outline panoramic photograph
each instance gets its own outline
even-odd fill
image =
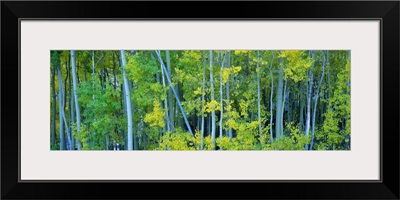
[[[125,151],[153,150],[166,151],[211,151],[336,151],[351,150],[351,72],[351,50],[242,50],[50,50],[50,150],[59,151]]]

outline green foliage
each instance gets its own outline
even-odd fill
[[[73,136],[76,140],[81,142],[82,144],[82,149],[85,150],[90,150],[89,142],[90,134],[88,130],[86,125],[82,124],[81,125],[79,132],[78,132],[76,124],[73,124],[71,127],[73,131]]]
[[[311,66],[313,62],[313,60],[309,57],[307,55],[305,51],[295,50],[287,50],[285,51],[281,51],[281,52],[278,57],[283,58],[286,60],[284,66],[285,64],[284,73],[285,79],[288,78],[292,79],[295,83],[296,83],[303,80],[307,77],[306,73],[307,71]]]
[[[55,143],[54,145],[51,145],[50,150],[58,150],[59,148],[59,143]]]
[[[51,61],[50,59],[52,65],[54,68],[60,65],[60,53],[61,55],[62,51],[51,51],[50,53],[51,55],[50,54],[51,59],[50,57]]]
[[[271,146],[273,150],[305,150],[305,145],[310,143],[311,136],[306,136],[299,131],[299,126],[292,123],[288,123],[290,124],[286,124],[287,127],[290,131],[290,136],[283,136],[275,140],[274,141]]]
[[[197,132],[194,137],[190,135],[191,134],[187,132],[183,132],[180,128],[178,128],[175,133],[168,132],[162,137],[158,150],[200,150],[200,134]],[[211,142],[205,142],[206,149],[210,148],[211,150],[210,146]]]
[[[165,86],[163,85],[160,61],[154,51],[125,51],[127,63],[124,71],[129,85],[132,114],[133,133],[137,149],[156,150],[214,150],[211,134],[209,116],[214,111],[216,116],[216,149],[229,150],[305,150],[305,146],[311,142],[311,128],[309,136],[305,136],[305,124],[306,106],[304,106],[302,124],[300,118],[300,107],[306,105],[308,85],[313,81],[311,99],[311,117],[317,95],[319,95],[314,132],[313,150],[349,150],[351,139],[351,97],[350,56],[348,51],[327,51],[326,64],[320,92],[316,93],[324,61],[323,51],[316,50],[311,57],[311,51],[299,50],[266,51],[262,50],[213,50],[213,88],[211,88],[209,50],[170,50],[170,55],[172,87],[164,76]],[[56,110],[64,109],[69,124],[74,138],[82,143],[84,150],[105,150],[115,142],[126,146],[128,128],[126,102],[122,88],[124,82],[119,51],[76,51],[77,94],[79,98],[81,125],[79,133],[75,124],[77,120],[71,121],[70,99],[72,92],[70,51],[50,51],[50,67],[61,67],[63,87],[66,93],[66,103],[64,108],[59,108],[59,104],[51,99],[51,105],[56,104]],[[276,126],[278,72],[282,69],[286,85],[283,102],[283,135],[277,138],[275,134]],[[178,97],[191,129],[196,131],[193,137],[188,131],[176,99]],[[174,123],[172,131],[167,129],[169,104],[172,105]],[[201,116],[205,117],[204,136],[202,149],[201,124]],[[161,51],[162,62],[166,65],[166,51]],[[219,137],[219,121],[222,117],[222,137]],[[173,94],[172,99],[167,98],[173,87],[178,95]],[[56,115],[55,128],[59,129],[60,119]],[[57,136],[55,145],[50,146],[52,150],[58,149]],[[58,88],[58,78],[55,74],[54,86]],[[258,105],[258,94],[260,94],[260,111]],[[214,101],[210,96],[214,89]],[[273,113],[272,123],[269,119]],[[271,90],[273,93],[271,105]],[[229,131],[233,132],[230,138]]]

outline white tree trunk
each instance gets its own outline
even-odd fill
[[[271,144],[272,144],[274,139],[273,136],[273,125],[272,127],[273,121],[273,96],[274,86],[273,82],[274,84],[274,79],[272,71],[272,67],[274,59],[274,54],[273,57],[271,61],[270,68],[271,85],[270,103],[270,136]]]
[[[226,96],[228,105],[230,105],[230,79],[231,79],[229,75],[228,78],[226,85]],[[232,129],[230,126],[228,129],[228,134],[231,142],[232,138]],[[227,67],[230,68],[230,49],[228,52],[227,65]],[[229,116],[228,119],[229,121]]]
[[[123,85],[124,89],[124,96],[126,104],[127,113],[128,133],[128,150],[133,150],[133,139],[132,135],[133,131],[132,132],[133,127],[132,123],[132,109],[130,97],[129,85],[128,80],[125,73],[126,61],[124,50],[120,50],[121,57],[122,67],[121,69],[124,81]]]
[[[79,134],[80,130],[81,123],[80,114],[80,109],[79,105],[78,96],[76,92],[77,85],[77,81],[76,64],[76,60],[75,51],[73,50],[71,50],[71,60],[72,66],[73,84],[73,90],[75,105],[77,107],[75,107],[77,123],[77,131]],[[78,151],[82,149],[82,146],[81,141],[77,140]]]
[[[284,113],[285,105],[286,94],[287,84],[287,80],[285,80],[285,83],[283,92],[282,105],[281,120],[281,133],[283,136],[283,129],[284,131],[283,126]]]
[[[318,84],[317,89],[315,93],[315,100],[313,112],[312,127],[312,135],[311,142],[309,150],[312,150],[314,141],[315,134],[314,136],[315,124],[316,113],[317,107],[319,94],[322,83],[324,76],[326,60],[326,52],[323,52],[323,54],[324,60],[323,60],[321,76]]]
[[[204,116],[204,112],[205,94],[204,95],[205,91],[206,71],[206,62],[205,55],[206,53],[204,51],[203,60],[203,74],[202,91],[202,98],[201,96],[202,104],[201,122],[201,144],[200,149],[203,150],[204,142],[204,131],[205,127],[204,125],[205,121]]]
[[[168,97],[166,94],[164,101],[164,106],[166,114],[165,119],[166,119],[167,131],[171,131],[171,127],[168,112]],[[162,83],[164,88],[166,87],[165,78],[164,72],[162,66],[162,64],[160,64],[161,73],[162,77]]]
[[[276,124],[275,122],[276,130],[276,138],[279,138],[282,134],[282,109],[283,83],[283,67],[281,66],[279,66],[278,75],[278,84],[276,98]],[[280,62],[282,66],[282,58]]]
[[[314,80],[313,73],[314,63],[309,72],[309,79],[307,91],[307,109],[306,118],[305,135],[308,136],[309,134],[310,127],[311,105],[311,100],[313,85]],[[315,52],[311,51],[311,56],[313,60],[314,58],[314,53]],[[307,143],[306,145],[306,149],[307,151],[309,146]]]
[[[258,116],[259,130],[259,134],[262,135],[261,118],[261,106],[260,89],[260,70],[259,65],[260,53],[261,52],[257,51],[257,65],[256,63],[257,67],[257,96],[258,112]]]
[[[220,116],[219,132],[219,136],[222,140],[223,134],[223,78],[222,80],[223,74],[223,69],[226,56],[225,54],[221,63],[220,78],[220,105],[221,109]],[[219,149],[222,150],[222,148]]]
[[[63,120],[63,116],[62,112],[63,110],[63,100],[62,83],[63,85],[62,81],[61,68],[62,67],[58,66],[58,81],[59,93],[58,97],[59,101],[59,150],[65,150],[64,129]]]
[[[173,86],[171,85],[168,91],[168,107],[170,127],[171,131],[174,132],[175,130],[174,114],[174,110],[173,97],[172,98],[173,94],[172,89]],[[166,56],[167,68],[168,74],[165,75],[171,77],[171,69],[170,54],[169,50],[166,50]]]
[[[210,57],[210,78],[211,96],[211,101],[214,101],[214,84],[213,67],[213,55],[212,50],[209,51]],[[214,106],[212,106],[211,121],[212,119],[211,125],[212,127],[211,134],[213,146],[213,149],[217,148],[216,147],[215,139],[216,131],[216,123]]]

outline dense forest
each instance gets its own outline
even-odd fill
[[[79,50],[52,50],[50,62],[50,102],[51,110],[50,150],[350,150],[350,51],[332,50],[141,50]]]

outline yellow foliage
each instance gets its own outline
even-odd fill
[[[232,73],[232,75],[236,75],[241,71],[241,67],[239,66],[233,66],[229,68],[223,68],[222,73],[222,78],[223,80],[222,81],[224,85],[229,79],[229,77]]]
[[[194,92],[195,95],[199,95],[202,94],[202,87],[198,87]]]
[[[191,51],[191,56],[192,54],[193,58],[195,58],[196,61],[199,61],[201,58],[201,54],[194,51]]]
[[[241,71],[241,66],[233,66],[229,69],[231,69],[233,74],[236,74]]]
[[[153,104],[153,112],[145,114],[144,122],[149,123],[150,127],[164,127],[165,125],[164,119],[165,113],[161,107],[160,106],[160,102],[155,98],[154,97]]]
[[[175,73],[176,71],[178,81],[181,83],[183,82],[183,78],[185,77],[185,73],[181,70],[177,68],[175,68]]]
[[[227,116],[225,117],[229,117],[229,119],[224,121],[224,126],[226,129],[231,128],[235,129],[236,130],[237,130],[239,126],[238,121],[238,120],[240,117],[239,113],[234,110],[232,111],[228,111],[230,112],[226,113]]]
[[[248,110],[249,104],[249,103],[242,100],[240,100],[239,105],[241,113],[242,116],[246,118],[248,117],[247,108]]]
[[[258,128],[259,122],[260,121],[253,121],[247,124],[247,128],[253,130]]]
[[[244,54],[248,53],[250,51],[246,50],[235,50],[234,53],[235,55]]]
[[[306,78],[306,71],[310,68],[313,63],[313,59],[312,61],[311,58],[305,57],[305,55],[304,51],[296,50],[284,50],[286,51],[281,51],[281,52],[278,57],[287,59],[286,67],[284,69],[285,78],[289,78],[293,80],[296,83]]]
[[[230,68],[223,68],[222,74],[222,78],[223,80],[222,81],[224,85],[227,81],[228,81],[230,73]]]
[[[219,104],[216,100],[212,100],[214,101],[209,102],[205,105],[205,109],[204,107],[206,113],[209,113],[213,111],[217,111],[221,109],[220,104],[220,102]]]

